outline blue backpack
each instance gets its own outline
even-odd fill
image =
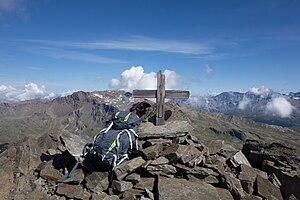
[[[93,153],[97,155],[100,159],[102,163],[101,163],[104,168],[111,169],[120,164],[126,160],[128,160],[128,152],[133,149],[138,149],[138,137],[137,133],[140,125],[140,121],[138,117],[135,113],[127,111],[120,111],[113,114],[111,121],[108,127],[101,130],[94,138],[92,149]]]

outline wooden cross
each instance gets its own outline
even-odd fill
[[[157,74],[157,90],[133,90],[133,97],[136,98],[156,98],[157,113],[156,114],[156,126],[163,125],[165,124],[165,98],[170,98],[185,99],[189,98],[189,91],[173,90],[165,90],[165,75],[161,73],[161,71],[160,70]]]

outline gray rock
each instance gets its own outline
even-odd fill
[[[243,147],[243,152],[247,157],[251,163],[260,163],[260,164],[265,160],[269,160],[273,161],[282,160],[283,157],[284,159],[285,160],[290,160],[296,157],[296,147],[294,146],[281,143],[274,142],[272,143],[266,143],[262,141],[254,140],[247,140]]]
[[[133,172],[142,166],[145,162],[145,161],[142,157],[138,157],[123,163],[115,168],[114,171],[117,179],[120,180],[121,180],[128,175],[128,174]]]
[[[223,154],[227,155],[226,156],[226,158],[229,158],[235,155],[238,151],[238,150],[229,144],[224,144],[223,147]]]
[[[117,194],[123,192],[132,188],[133,186],[134,185],[130,182],[126,181],[121,181],[113,180],[112,185],[112,187],[113,191],[117,193]]]
[[[170,178],[159,177],[158,182],[158,189],[159,199],[168,200],[172,200],[193,199],[203,199],[201,198],[208,200],[218,200],[219,196],[217,191],[214,187],[209,184],[203,183],[190,182],[184,179]]]
[[[133,187],[136,189],[138,189],[144,191],[145,189],[146,188],[151,191],[153,191],[155,180],[155,178],[151,177],[141,177],[140,181]]]
[[[32,199],[46,199],[46,194],[42,191],[39,189],[35,188],[34,190],[27,193],[24,199],[29,199],[27,200]]]
[[[79,185],[71,185],[63,183],[58,183],[56,193],[60,195],[63,195],[69,198],[83,199],[83,190],[81,186]]]
[[[298,199],[300,199],[300,191],[298,185],[299,187],[300,179],[300,175],[299,168],[297,171],[297,167],[295,170],[289,171],[283,171],[278,165],[277,167],[277,163],[267,160],[266,159],[263,163],[262,169],[270,174],[274,173],[278,179],[281,183],[282,184],[280,189],[282,193],[284,199],[288,199],[293,197],[293,196]]]
[[[1,177],[0,182],[1,186],[0,199],[9,199],[9,195],[11,190],[14,186],[15,185],[14,180],[13,166],[13,162],[10,158],[2,156],[1,158],[0,156],[0,175]],[[10,150],[12,150],[12,148],[7,149]],[[5,153],[8,151],[4,152]],[[15,151],[15,148],[14,149]]]
[[[242,200],[262,200],[262,198],[254,195],[249,195],[251,196],[247,196]]]
[[[157,126],[156,126],[152,123],[142,123],[141,126],[139,134],[139,138],[141,139],[152,138],[174,138],[187,135],[187,133],[193,129],[191,125],[186,121],[171,121],[166,123],[165,125]]]
[[[42,168],[40,172],[40,176],[46,180],[50,182],[55,183],[62,177],[58,170],[54,168],[53,163],[53,161],[51,160],[47,162],[40,168]]]
[[[139,199],[142,200],[151,200],[151,199],[143,196]]]
[[[133,193],[132,193],[128,190],[126,191],[123,193],[122,192],[121,199],[126,200],[133,200],[137,199],[136,195]]]
[[[171,165],[167,164],[163,164],[161,165],[150,165],[147,167],[147,171],[152,174],[155,175],[164,175],[166,176],[175,174],[177,171],[175,167]]]
[[[184,144],[186,141],[187,137],[185,136],[181,136],[179,137],[173,138],[172,143]]]
[[[190,167],[193,167],[201,163],[204,157],[203,152],[199,151],[196,147],[192,146],[187,146],[187,147],[180,158],[180,159],[182,162],[184,164]]]
[[[279,189],[280,188],[275,187],[269,180],[262,178],[259,174],[257,177],[257,190],[258,194],[264,198],[269,199],[283,200],[283,198],[281,193]]]
[[[92,195],[91,200],[97,200],[104,199],[108,196],[110,196],[103,192],[99,192],[97,193],[92,193]]]
[[[149,198],[149,199],[154,200],[154,195],[149,189],[145,188],[145,191],[147,195]]]
[[[205,178],[203,177],[211,175],[214,176],[219,176],[219,173],[215,172],[211,169],[203,167],[198,167],[198,166],[191,168],[184,165],[178,164],[176,164],[176,168],[186,174],[191,174],[199,176],[197,177],[201,177]]]
[[[196,182],[204,182],[210,184],[215,184],[219,183],[218,179],[214,176],[211,175],[205,176],[204,177],[200,175],[199,176],[196,174],[194,175],[188,174],[186,175],[189,181]]]
[[[145,160],[152,160],[158,157],[163,148],[163,145],[160,143],[158,143],[154,145],[141,150],[142,155]]]
[[[245,156],[241,151],[238,151],[234,156],[230,158],[230,163],[234,166],[232,167],[237,167],[241,164],[244,164],[249,166],[250,168],[251,166],[249,162]]]
[[[52,195],[50,196],[46,196],[49,197],[45,199],[54,200],[65,200],[68,198],[64,196]]]
[[[124,178],[126,179],[124,180],[132,182],[134,184],[138,183],[139,182],[141,177],[140,176],[139,174],[134,173],[130,174]]]
[[[216,155],[210,155],[209,158],[211,162],[211,166],[212,165],[216,166],[213,168],[220,170],[220,171],[224,171],[225,167],[227,166],[226,162],[226,158],[223,157],[215,154]]]
[[[190,139],[186,139],[186,142],[187,144],[195,147],[201,151],[203,151],[205,147],[201,144],[197,142],[193,141],[195,140]]]
[[[159,138],[155,138],[153,139],[148,139],[144,142],[146,142],[145,145],[152,146],[156,144],[162,144],[164,146],[172,144],[172,140],[170,139]]]
[[[247,195],[244,192],[243,188],[239,179],[235,178],[233,174],[226,172],[225,173],[219,172],[220,174],[220,181],[221,181],[220,185],[224,188],[229,190],[234,199],[241,199],[245,197]]]
[[[61,178],[58,182],[67,183],[73,184],[77,184],[81,183],[84,179],[84,175],[85,176],[81,168],[79,168],[75,170],[72,176],[70,176],[67,174]]]
[[[86,176],[85,180],[86,182],[86,186],[90,191],[98,193],[103,191],[107,189],[109,186],[109,173],[107,172],[94,172],[91,174]]]
[[[164,157],[160,157],[154,160],[149,164],[153,165],[157,165],[168,164],[169,162],[170,161],[166,158]]]
[[[85,189],[84,188],[83,195],[83,200],[90,200],[92,196],[92,194]]]
[[[187,136],[187,139],[191,140],[194,144],[195,143],[199,144],[200,143],[198,138],[193,135],[189,133]]]
[[[141,198],[144,194],[145,196],[145,190],[143,189],[137,189],[133,188],[131,189],[126,191],[122,193],[121,198],[121,199],[128,200],[135,200]]]
[[[223,188],[216,188],[217,191],[219,196],[220,200],[234,200],[234,199],[229,191]]]
[[[241,164],[240,167],[241,170],[238,176],[238,177],[241,182],[243,188],[248,194],[252,194],[254,190],[254,184],[256,180],[258,174],[260,174],[267,178],[267,175],[263,172],[259,170],[248,166],[249,165]]]
[[[61,141],[62,139],[64,143],[66,148],[70,153],[73,156],[79,157],[82,153],[82,151],[84,147],[87,143],[91,143],[93,142],[93,138],[86,135],[79,135],[67,132],[64,132],[61,136]]]
[[[211,184],[218,184],[219,183],[219,179],[218,181],[217,177],[210,175],[206,177],[202,180],[205,182]]]
[[[148,161],[144,161],[146,162],[142,164],[141,168],[146,169],[152,162],[152,160],[146,160]]]
[[[173,143],[162,152],[161,152],[160,156],[164,156],[165,157],[172,163],[176,163],[182,155],[184,155],[188,147],[189,146],[179,144],[175,144]]]
[[[216,154],[222,151],[224,146],[224,141],[222,140],[212,140],[207,146],[209,149],[210,154]]]
[[[120,198],[116,195],[108,195],[102,200],[119,200]]]

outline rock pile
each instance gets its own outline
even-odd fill
[[[121,164],[114,169],[112,177],[108,172],[96,171],[90,172],[79,164],[72,177],[67,176],[70,171],[76,163],[76,159],[68,150],[62,137],[45,135],[37,140],[29,137],[21,143],[8,149],[1,154],[0,161],[1,188],[0,199],[47,199],[52,200],[57,199],[61,200],[70,199],[104,199],[108,200],[119,199],[133,200],[138,199],[149,200],[216,199],[279,199],[300,199],[299,190],[300,183],[299,164],[294,148],[277,143],[269,144],[262,144],[257,141],[250,140],[245,143],[242,152],[236,149],[220,140],[214,140],[205,146],[196,138],[190,134],[190,127],[188,123],[183,121],[174,121],[162,126],[156,127],[149,123],[142,123],[139,139],[139,151],[133,153],[130,160]]]

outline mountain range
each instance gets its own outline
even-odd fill
[[[286,127],[300,127],[300,92],[295,93],[283,94],[275,92],[265,88],[264,90],[251,90],[245,93],[237,92],[224,92],[220,94],[216,95],[196,95],[192,96],[189,100],[181,101],[181,103],[185,103],[195,108],[205,111],[212,112],[216,112],[223,113],[227,115],[239,116],[259,122]]]
[[[126,93],[121,91],[86,92],[79,91],[64,97],[59,97],[52,100],[44,99],[39,99],[10,103],[0,103],[0,143],[9,143],[22,138],[28,135],[39,136],[45,133],[70,132],[75,133],[79,132],[83,135],[90,135],[92,136],[104,126],[106,121],[111,114],[117,109],[126,110],[130,104],[130,100]]]
[[[86,92],[80,91],[64,97],[59,97],[52,100],[38,99],[12,103],[0,103],[0,139],[1,149],[5,149],[7,145],[25,137],[29,135],[36,137],[40,136],[44,134],[59,135],[63,133],[85,137],[93,138],[105,125],[110,118],[111,114],[117,110],[128,110],[137,101],[141,101],[144,99],[136,99],[132,98],[131,94],[123,91],[104,91]],[[185,120],[190,122],[194,129],[193,134],[206,144],[213,139],[222,139],[232,144],[237,148],[241,147],[245,140],[253,138],[263,141],[279,141],[296,146],[299,150],[299,142],[300,138],[299,129],[259,123],[252,120],[237,116],[231,115],[225,115],[220,112],[209,112],[204,109],[194,109],[190,107],[190,102],[186,100],[185,104],[180,104],[173,102],[166,103],[166,112],[172,113],[169,116],[171,120]],[[232,93],[224,93],[208,98],[210,109],[216,109],[224,111],[229,110],[223,113],[229,114],[233,110],[240,111],[236,108],[240,99],[241,101],[246,95],[251,98],[252,103],[256,99],[256,110],[262,103],[262,99],[267,104],[267,99],[272,97],[259,97],[250,94]],[[298,98],[290,100],[295,105],[299,104]],[[263,113],[257,110],[256,113]],[[255,112],[255,108],[250,111]],[[296,120],[299,125],[299,120]]]

